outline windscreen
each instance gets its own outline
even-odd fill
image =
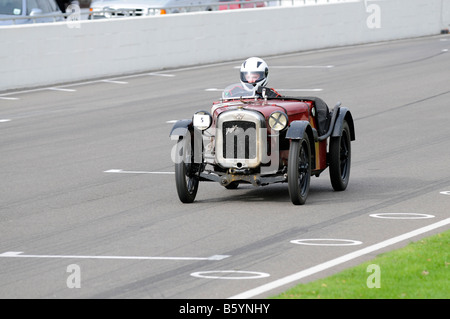
[[[222,94],[222,98],[225,99],[229,99],[244,98],[255,97],[255,88],[250,84],[246,84],[245,86],[241,83],[237,83],[235,84],[229,85],[229,86],[225,88]]]
[[[22,2],[22,0],[0,0],[0,14],[9,15],[21,15],[23,11]]]

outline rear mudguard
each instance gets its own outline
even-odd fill
[[[350,136],[352,141],[355,140],[355,131],[353,118],[349,109],[345,107],[341,107],[340,110],[339,114],[335,122],[332,134],[330,135],[333,137],[337,137],[341,136],[342,132],[342,128],[344,121],[344,120],[348,123],[350,130]]]

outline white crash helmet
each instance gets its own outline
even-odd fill
[[[242,63],[240,70],[240,77],[241,83],[245,86],[246,84],[250,84],[254,86],[254,87],[259,86],[266,86],[268,81],[268,71],[269,71],[267,63],[263,59],[256,57],[251,57]]]

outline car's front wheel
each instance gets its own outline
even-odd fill
[[[230,190],[237,189],[239,185],[239,182],[235,181],[234,181],[230,183],[226,186],[225,187],[225,188]]]
[[[198,165],[193,162],[193,157],[191,145],[187,139],[180,138],[177,144],[176,152],[175,175],[176,186],[178,195],[181,202],[186,203],[192,203],[195,199],[197,192],[199,184],[198,169]]]
[[[309,192],[311,172],[311,162],[310,143],[307,134],[305,133],[303,138],[298,140],[291,140],[288,162],[288,187],[291,200],[294,205],[301,205],[305,204]]]

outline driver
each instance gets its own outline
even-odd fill
[[[240,70],[240,80],[244,87],[249,84],[254,86],[258,94],[262,95],[263,89],[265,89],[265,94],[268,98],[279,97],[282,96],[273,89],[265,87],[268,81],[268,75],[269,71],[267,63],[262,59],[258,57],[250,57],[242,63]]]

